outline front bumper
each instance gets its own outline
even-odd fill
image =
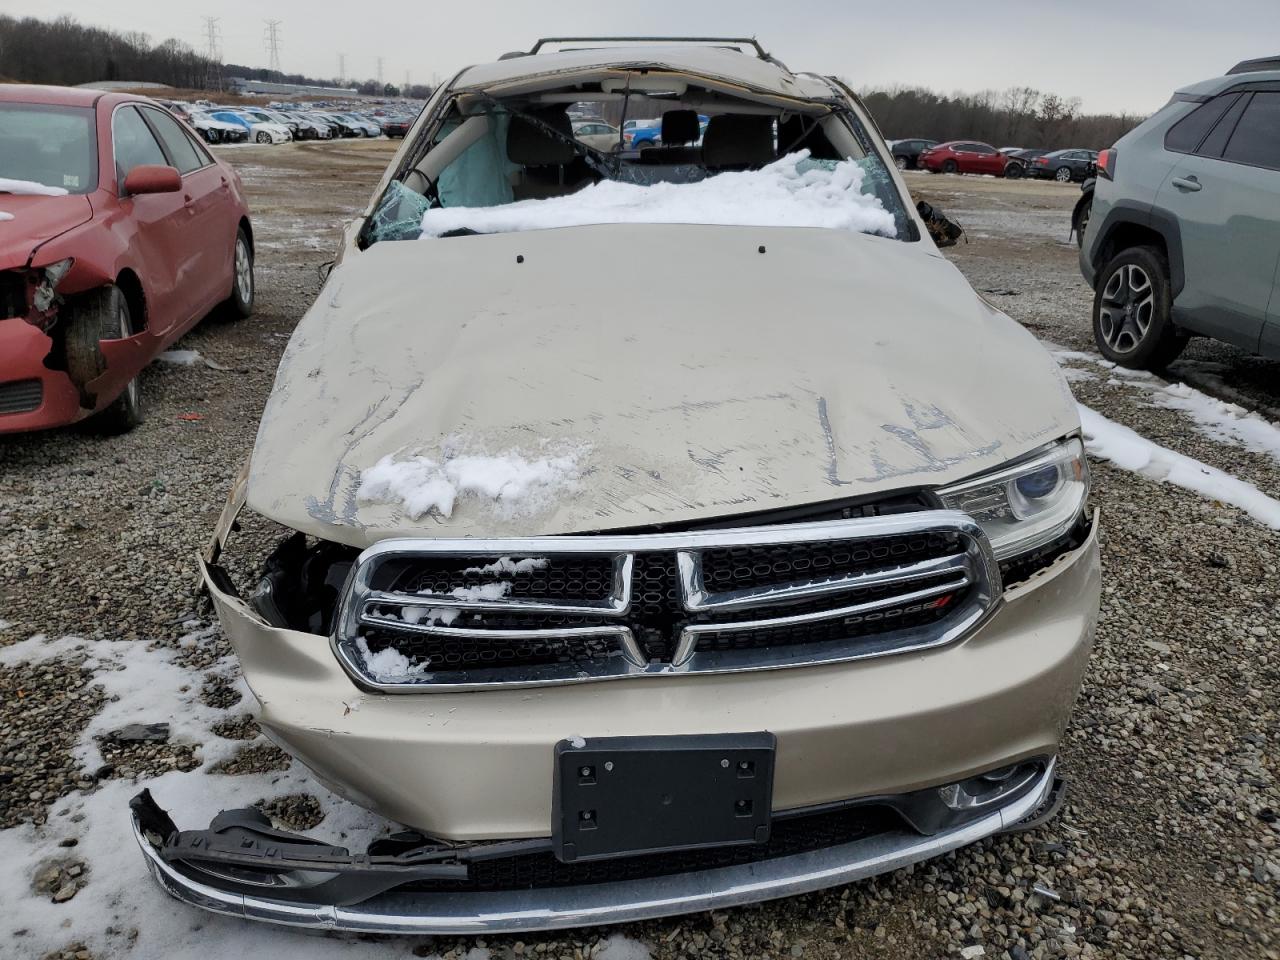
[[[40,383],[37,405],[31,408],[20,407],[0,414],[0,434],[45,429],[70,424],[88,415],[89,411],[81,407],[79,394],[65,371],[51,369],[43,363],[53,347],[53,339],[39,328],[19,317],[0,320],[0,386],[35,381]]]
[[[524,932],[617,923],[732,907],[820,890],[877,875],[943,854],[999,832],[1024,828],[1052,814],[1061,798],[1061,781],[1055,781],[1053,761],[1048,762],[1032,785],[1010,802],[961,827],[927,836],[904,829],[882,832],[851,842],[798,854],[720,868],[637,879],[575,885],[482,892],[408,892],[393,890],[353,904],[311,903],[274,899],[264,894],[261,885],[217,879],[190,864],[165,858],[138,815],[139,803],[134,803],[133,830],[154,879],[174,898],[215,913],[296,927],[381,934],[456,935]],[[359,858],[351,858],[351,868],[357,871]]]
[[[218,614],[260,706],[259,723],[265,732],[306,765],[333,791],[387,818],[437,838],[471,841],[548,836],[552,831],[552,752],[561,739],[771,732],[777,740],[773,809],[796,809],[876,795],[893,795],[951,782],[1034,757],[1054,756],[1079,688],[1094,634],[1101,588],[1096,519],[1085,542],[1027,581],[1007,591],[999,609],[965,640],[932,650],[855,662],[727,674],[653,676],[537,688],[512,688],[405,695],[362,691],[338,662],[326,637],[269,626],[252,608],[205,577]]]

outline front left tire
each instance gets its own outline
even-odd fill
[[[71,315],[65,342],[67,370],[73,381],[81,385],[87,384],[106,371],[107,365],[99,346],[101,340],[125,339],[137,333],[131,311],[123,293],[115,284],[78,296],[68,304]],[[135,376],[110,403],[85,421],[85,429],[105,435],[117,435],[130,431],[144,419],[139,381]]]

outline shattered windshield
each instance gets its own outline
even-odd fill
[[[365,244],[384,240],[425,239],[609,223],[640,223],[823,227],[907,240],[917,237],[896,184],[855,115],[817,104],[809,114],[724,99],[711,108],[706,99],[642,101],[639,107],[658,116],[625,117],[634,95],[598,101],[574,100],[560,93],[527,99],[499,101],[481,94],[451,105],[411,166],[389,184],[364,231]]]

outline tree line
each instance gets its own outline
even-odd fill
[[[1130,114],[1082,114],[1080,100],[1040,91],[1031,87],[1012,87],[1006,90],[946,95],[915,86],[865,90],[860,95],[887,139],[925,138],[943,142],[960,139],[981,141],[999,147],[1010,146],[1049,149],[1076,148],[1102,149],[1110,146],[1145,118]]]
[[[0,81],[72,86],[99,81],[132,81],[161,83],[182,89],[223,90],[231,77],[295,84],[355,87],[361,94],[399,96],[401,90],[393,84],[381,84],[372,79],[361,81],[317,78],[213,61],[177,38],[154,43],[147,34],[135,31],[124,32],[84,25],[67,15],[53,20],[0,15]],[[432,93],[430,85],[410,85],[404,95],[424,99]]]

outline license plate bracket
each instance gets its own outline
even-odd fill
[[[561,740],[555,747],[553,799],[553,842],[555,854],[563,863],[705,847],[762,843],[769,839],[776,738],[769,732],[754,733],[652,737],[628,737]]]

